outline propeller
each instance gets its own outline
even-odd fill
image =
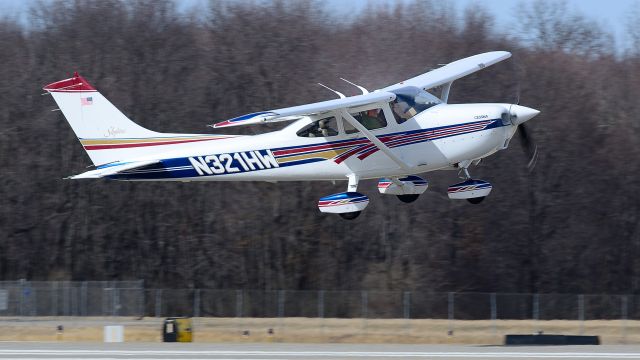
[[[530,172],[532,171],[537,161],[537,157],[538,153],[537,146],[534,142],[530,132],[526,127],[525,122],[540,113],[537,110],[525,107],[519,105],[519,89],[518,87],[517,103],[509,105],[509,121],[518,127],[518,132],[523,150],[529,159],[527,166]]]
[[[509,118],[507,121],[511,124],[516,125],[518,134],[519,134],[521,146],[526,155],[529,159],[527,166],[529,172],[533,171],[537,161],[538,151],[537,146],[534,142],[531,132],[526,127],[525,122],[537,115],[539,111],[526,107],[520,106],[520,94],[521,96],[520,77],[521,69],[516,62],[514,68],[514,73],[516,80],[516,90],[515,103],[510,104],[508,114]]]
[[[528,171],[532,171],[537,161],[538,149],[524,123],[519,125],[518,130],[519,136],[520,134],[521,145],[525,153],[528,157],[530,159],[527,165]]]

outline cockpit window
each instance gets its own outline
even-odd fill
[[[429,108],[441,103],[440,99],[425,91],[421,91],[417,96],[409,96],[402,94],[397,94],[396,99],[390,103],[391,109],[398,124],[400,124],[410,119],[419,113]]]
[[[353,114],[353,117],[368,130],[373,130],[385,127],[387,126],[387,122],[385,118],[383,110],[379,108],[373,109]],[[351,134],[359,131],[356,129],[347,122],[343,121],[344,126],[346,134]]]
[[[315,121],[312,123],[306,126],[297,132],[297,135],[301,137],[328,137],[338,135],[338,130],[337,122],[335,117],[330,117]]]

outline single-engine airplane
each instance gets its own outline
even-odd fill
[[[468,169],[493,153],[507,148],[518,127],[538,114],[537,110],[516,104],[500,103],[446,104],[453,81],[511,57],[509,52],[495,51],[464,58],[410,79],[370,92],[363,87],[346,81],[360,90],[362,94],[348,97],[327,87],[338,95],[337,99],[249,114],[213,124],[214,128],[286,121],[295,121],[280,130],[251,136],[231,135],[160,133],[143,128],[130,120],[76,72],[73,77],[46,85],[43,90],[51,94],[94,164],[95,169],[70,177],[74,179],[101,178],[132,181],[278,181],[347,180],[347,191],[323,197],[318,202],[319,211],[327,213],[336,213],[346,219],[355,219],[367,206],[370,198],[356,191],[360,179],[379,179],[377,186],[380,193],[397,196],[403,202],[414,202],[427,188],[429,182],[415,175],[436,170],[458,170],[464,181],[448,187],[448,196],[452,199],[465,199],[474,204],[482,201],[492,190],[490,182],[471,178]],[[522,128],[523,143],[534,161],[536,151]]]

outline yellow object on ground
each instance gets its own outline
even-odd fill
[[[193,340],[192,322],[191,318],[168,318],[164,321],[163,328],[163,342],[192,342]]]

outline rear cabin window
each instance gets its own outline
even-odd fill
[[[378,108],[379,109],[373,109],[357,113],[358,114],[352,114],[353,117],[368,130],[373,130],[386,127],[387,123],[382,109]],[[346,134],[350,134],[358,132],[352,125],[345,121],[343,121],[344,126]]]
[[[330,117],[318,120],[306,126],[297,132],[297,135],[301,137],[327,137],[334,136],[338,135],[337,126],[337,122],[335,117]]]

